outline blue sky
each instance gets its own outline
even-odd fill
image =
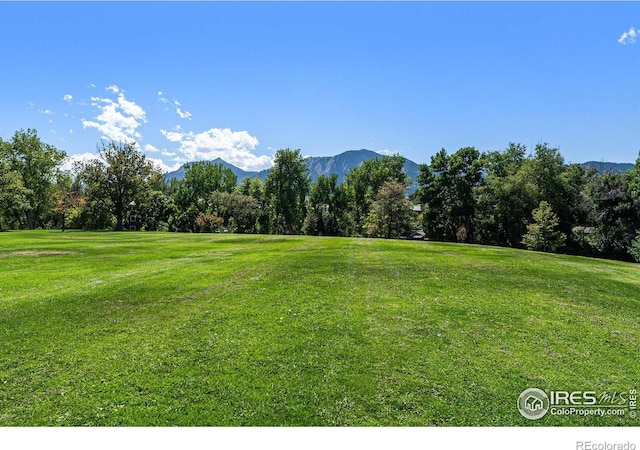
[[[188,161],[220,157],[247,170],[269,167],[276,148],[300,148],[305,155],[322,156],[363,148],[385,153],[399,153],[421,164],[443,147],[450,152],[471,145],[482,151],[506,148],[509,142],[519,142],[531,148],[542,141],[559,148],[567,161],[603,160],[634,163],[640,149],[640,2],[254,2],[26,3],[0,2],[0,61],[0,137],[8,140],[17,129],[36,128],[42,139],[79,159],[91,157],[101,139],[135,140],[149,157],[168,170]]]

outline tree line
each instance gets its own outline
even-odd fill
[[[78,163],[68,172],[60,169],[65,153],[41,141],[34,129],[17,131],[9,141],[0,140],[0,229],[71,228],[91,230],[120,230],[132,228],[151,231],[257,233],[406,238],[419,229],[425,239],[527,248],[536,250],[640,261],[640,156],[631,172],[599,174],[578,164],[566,164],[558,149],[539,143],[530,153],[524,145],[511,143],[505,150],[481,152],[470,146],[450,154],[444,149],[432,156],[429,164],[421,164],[415,191],[407,196],[410,181],[403,169],[405,158],[397,154],[368,160],[348,173],[345,182],[339,185],[337,175],[321,176],[312,184],[307,165],[299,150],[282,149],[275,152],[274,165],[264,182],[257,178],[238,180],[234,172],[218,163],[198,162],[187,164],[183,179],[166,181],[162,173],[141,153],[134,142],[101,142],[97,159]]]

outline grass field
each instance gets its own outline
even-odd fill
[[[96,425],[113,426],[160,425],[288,425],[346,425],[431,426],[504,425],[545,426],[640,425],[640,420],[627,417],[564,417],[548,415],[534,422],[523,418],[515,407],[519,393],[530,386],[546,390],[626,392],[640,384],[640,265],[481,246],[420,242],[336,238],[149,233],[36,232],[0,233],[0,425]]]

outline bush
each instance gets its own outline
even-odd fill
[[[224,219],[215,215],[211,214],[200,213],[196,219],[196,226],[200,232],[217,232],[219,227],[224,223]]]

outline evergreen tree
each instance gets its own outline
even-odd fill
[[[558,230],[559,221],[557,216],[553,211],[549,203],[543,200],[536,209],[533,210],[532,214],[535,222],[527,226],[527,232],[523,237],[522,243],[529,249],[534,250],[548,252],[554,252],[563,246],[566,240],[566,235]]]

